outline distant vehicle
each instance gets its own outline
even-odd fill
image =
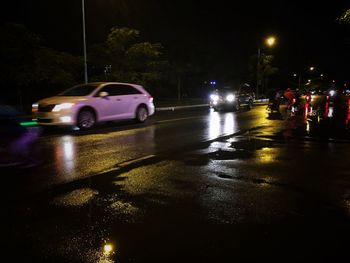
[[[216,89],[210,96],[210,107],[217,111],[225,110],[238,111],[240,108],[245,107],[249,110],[252,108],[254,100],[254,93],[251,89],[249,85],[245,84],[238,89],[236,89],[229,87],[225,87],[220,89]]]
[[[147,92],[145,88],[140,85],[127,83],[113,82],[97,82],[92,83],[77,85],[53,97],[43,99],[32,105],[32,111],[34,116],[40,125],[67,125],[76,126],[82,129],[88,129],[93,127],[96,123],[100,122],[129,119],[134,119],[140,122],[144,122],[149,116],[154,114],[155,110],[153,102],[153,97]]]

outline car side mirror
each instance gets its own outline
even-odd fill
[[[108,92],[103,91],[99,93],[99,97],[104,98],[109,96]]]

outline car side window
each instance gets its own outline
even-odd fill
[[[240,94],[245,95],[249,95],[250,94],[250,90],[247,88],[241,88],[240,93]]]
[[[127,85],[119,84],[110,84],[105,86],[98,92],[106,92],[111,96],[129,95],[136,94],[141,94],[141,92],[135,88],[131,86]]]
[[[118,92],[117,87],[114,87],[117,85],[107,85],[103,87],[99,92],[99,93],[102,92],[107,92],[109,96],[114,96],[119,95]]]
[[[118,84],[116,85],[119,93],[119,95],[128,95],[137,94],[141,94],[141,92],[135,88],[131,86],[127,85]]]

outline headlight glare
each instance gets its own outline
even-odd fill
[[[231,94],[230,94],[226,96],[226,100],[229,102],[233,102],[235,99],[235,95]]]
[[[55,105],[53,109],[52,108],[52,112],[57,112],[63,110],[69,109],[75,104],[71,103],[63,103]]]
[[[38,111],[38,107],[39,107],[38,103],[33,103],[32,106],[32,112],[37,112]]]
[[[210,99],[214,101],[218,101],[219,100],[219,96],[215,94],[211,94],[210,97]]]

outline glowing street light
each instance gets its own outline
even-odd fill
[[[271,36],[267,38],[266,37],[265,43],[266,41],[267,46],[271,47],[275,45],[276,41],[276,38],[272,36]]]

